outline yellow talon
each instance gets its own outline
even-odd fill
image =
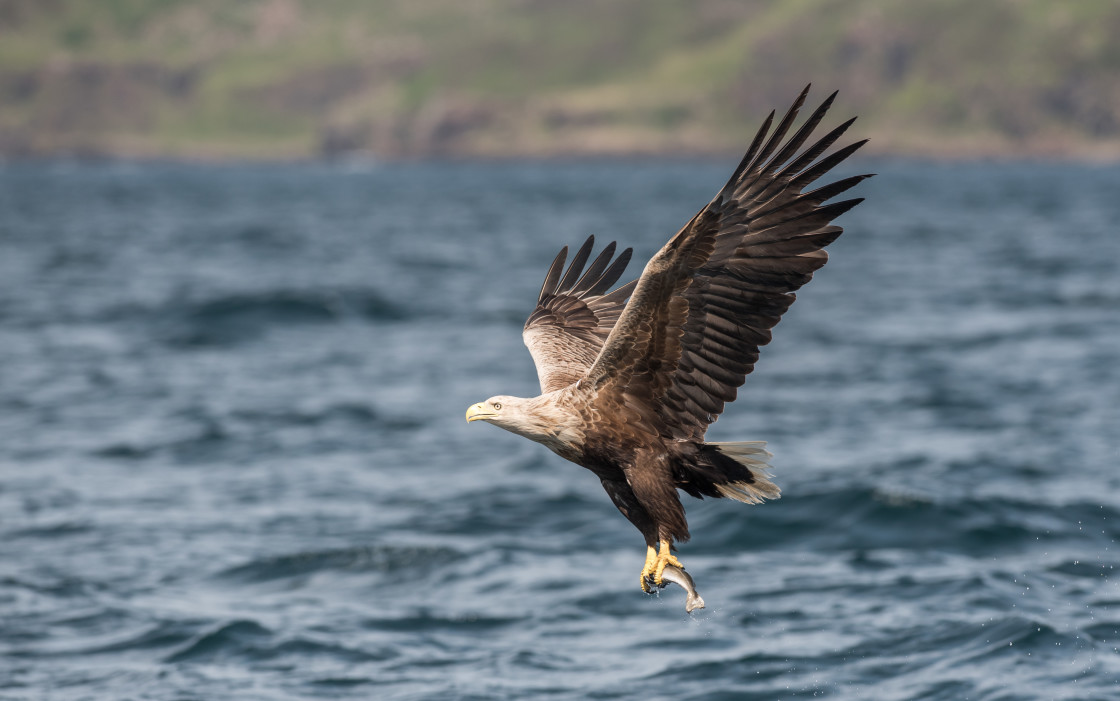
[[[671,554],[669,541],[663,540],[660,543],[660,549],[657,558],[657,563],[654,572],[654,584],[660,587],[663,583],[662,575],[666,566],[671,564],[683,570],[683,566],[678,559]]]
[[[653,572],[656,564],[657,554],[652,546],[647,546],[647,553],[645,563],[640,576],[640,582],[642,590],[649,594],[651,590],[648,580]]]
[[[654,586],[661,587],[663,583],[663,572],[669,564],[684,569],[680,561],[671,554],[670,545],[667,540],[660,540],[660,550],[656,553],[653,547],[647,545],[647,554],[640,581],[643,591],[647,593],[651,591],[650,580]]]

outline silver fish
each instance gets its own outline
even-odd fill
[[[672,565],[665,566],[662,576],[662,582],[658,588],[664,588],[671,582],[677,584],[686,590],[687,594],[685,606],[686,612],[690,613],[695,610],[705,607],[705,603],[696,590],[692,577],[684,570]]]

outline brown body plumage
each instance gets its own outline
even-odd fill
[[[828,259],[823,249],[843,232],[829,222],[862,200],[823,204],[869,176],[858,174],[803,194],[802,190],[860,147],[862,140],[820,158],[854,120],[850,120],[801,150],[835,98],[834,93],[783,143],[808,92],[807,87],[771,134],[772,112],[725,187],[648,262],[640,278],[608,293],[630,260],[630,248],[615,258],[613,241],[583,273],[595,241],[589,237],[564,272],[567,248],[560,252],[547,274],[535,308],[525,325],[524,338],[538,370],[542,395],[529,399],[499,396],[470,407],[466,418],[486,420],[542,443],[561,456],[594,471],[617,508],[641,531],[648,547],[641,585],[658,584],[666,563],[679,564],[669,552],[671,543],[687,541],[689,532],[678,489],[696,497],[729,497],[752,504],[780,494],[766,472],[768,454],[761,443],[705,443],[705,432],[736,394],[795,294]]]

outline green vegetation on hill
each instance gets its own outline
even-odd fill
[[[1120,158],[1120,4],[1112,0],[944,0],[909,3],[874,0],[795,0],[747,2],[731,0],[420,0],[239,0],[0,0],[0,155],[76,153],[203,158],[289,158],[365,151],[383,157],[710,153],[740,150],[763,113],[785,106],[805,83],[814,82],[818,100],[833,89],[841,90],[839,114],[861,114],[860,135],[871,135],[875,151],[939,156],[1032,155]]]

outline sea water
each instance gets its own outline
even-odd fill
[[[782,499],[759,506],[684,497],[693,537],[678,553],[709,605],[690,620],[679,587],[650,598],[638,589],[645,544],[617,512],[592,474],[515,435],[462,418],[467,405],[497,394],[536,395],[536,375],[519,335],[553,255],[589,235],[636,249],[626,280],[721,187],[735,159],[724,162],[661,162],[204,165],[46,162],[0,166],[0,699],[793,699],[1113,699],[1120,691],[1120,167],[1028,162],[997,164],[859,160],[840,173],[878,172],[852,193],[868,200],[839,221],[847,231],[830,249],[832,261],[801,291],[738,397],[708,434],[711,440],[768,440]]]

